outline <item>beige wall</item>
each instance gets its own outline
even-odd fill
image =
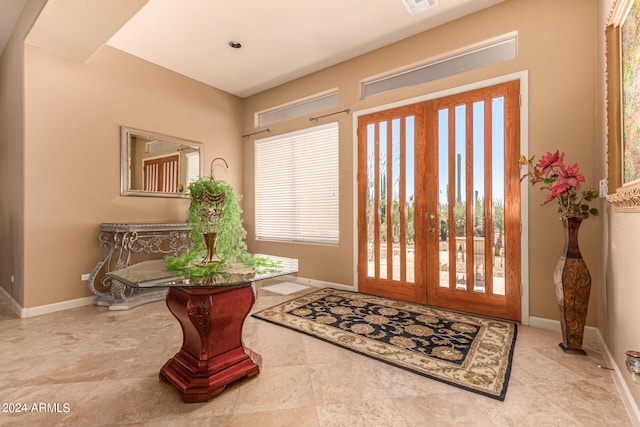
[[[23,287],[24,279],[23,271],[24,261],[23,257],[24,245],[24,214],[23,203],[24,184],[23,180],[24,172],[23,125],[24,116],[23,111],[24,104],[23,97],[24,82],[23,73],[23,41],[46,0],[32,1],[28,2],[0,59],[0,121],[0,181],[2,188],[0,195],[0,285],[18,304],[23,305],[24,299]],[[13,275],[14,283],[10,280]]]
[[[90,295],[86,282],[80,280],[81,274],[90,272],[103,252],[97,245],[98,226],[102,222],[184,221],[188,204],[186,200],[176,199],[120,196],[120,125],[126,126],[203,142],[206,174],[212,158],[223,157],[229,162],[229,170],[216,169],[216,177],[224,179],[240,189],[242,185],[241,100],[224,92],[192,80],[109,47],[103,47],[86,64],[72,61],[27,44],[25,48],[24,197],[24,307],[33,307]]]
[[[253,130],[253,113],[336,87],[340,90],[340,106],[334,109],[351,108],[354,112],[373,107],[425,95],[524,70],[529,71],[528,136],[530,153],[540,155],[547,151],[559,149],[566,152],[567,161],[579,163],[589,185],[596,187],[599,177],[595,130],[596,34],[594,26],[596,18],[596,2],[580,0],[510,0],[496,6],[352,60],[248,98],[245,103],[244,123],[246,132]],[[338,116],[340,125],[340,246],[336,248],[324,246],[265,243],[254,241],[253,158],[253,141],[245,142],[244,175],[245,219],[250,249],[299,257],[301,276],[352,285],[355,266],[353,259],[354,196],[353,148],[354,144],[352,116]],[[518,58],[512,61],[371,98],[365,101],[359,100],[359,84],[361,80],[446,54],[513,31],[518,31]],[[545,196],[537,190],[530,190],[528,213],[529,223],[530,315],[550,319],[558,318],[552,275],[564,243],[563,229],[553,206],[540,206]],[[580,237],[581,249],[594,278],[588,323],[595,326],[597,317],[597,301],[600,284],[599,249],[599,218],[585,222]],[[307,117],[297,119],[269,126],[272,135],[312,126]]]
[[[118,126],[125,125],[206,142],[205,165],[215,156],[224,156],[230,163],[229,180],[239,187],[244,180],[245,221],[252,250],[299,257],[302,276],[352,285],[354,268],[353,253],[353,143],[352,116],[340,116],[341,241],[339,247],[253,242],[253,139],[241,141],[240,134],[253,130],[253,112],[339,86],[341,106],[357,111],[528,69],[529,73],[529,152],[539,154],[560,147],[571,161],[579,162],[592,187],[600,176],[595,148],[595,51],[595,4],[579,0],[551,1],[511,0],[497,6],[255,96],[243,101],[107,47],[82,65],[28,45],[26,49],[25,130],[25,246],[24,266],[3,267],[1,283],[7,288],[9,270],[25,271],[25,289],[32,289],[21,304],[30,307],[87,295],[85,283],[79,281],[80,274],[89,272],[100,251],[94,243],[98,223],[108,221],[182,219],[186,204],[181,200],[119,197]],[[360,80],[442,55],[512,31],[518,31],[518,59],[513,61],[364,100],[359,100]],[[552,206],[539,207],[543,195],[532,189],[529,202],[530,266],[530,315],[552,319],[557,318],[551,273],[563,244],[562,231]],[[598,219],[588,220],[581,233],[581,247],[595,279],[588,323],[595,326],[600,283]],[[272,135],[311,126],[305,117],[270,126]],[[44,271],[64,270],[54,287],[33,284],[52,280]],[[8,216],[1,221],[6,233],[11,229]]]
[[[601,222],[603,239],[601,256],[603,268],[602,279],[604,285],[599,300],[599,330],[624,378],[637,407],[640,403],[640,385],[634,383],[625,367],[625,351],[630,350],[640,351],[640,330],[637,316],[640,297],[640,281],[638,277],[638,253],[640,253],[640,212],[624,212],[614,211],[607,205]],[[614,0],[598,0],[598,84],[597,89],[598,123],[598,132],[600,168],[606,172],[606,130],[606,93],[605,42],[604,31]]]
[[[340,120],[341,240],[339,247],[261,243],[253,240],[253,139],[241,140],[240,134],[253,131],[253,113],[335,87],[340,89],[340,107],[359,111],[523,70],[529,71],[528,134],[529,152],[537,154],[556,149],[565,151],[569,160],[580,164],[590,186],[595,186],[606,169],[603,27],[614,0],[513,0],[282,86],[242,100],[109,48],[104,48],[83,65],[21,43],[45,1],[30,0],[0,61],[0,175],[3,188],[0,197],[0,284],[22,307],[33,307],[90,295],[79,275],[89,272],[102,252],[95,241],[99,223],[107,221],[151,221],[182,220],[187,205],[185,200],[130,197],[120,197],[119,126],[124,125],[205,142],[205,168],[214,157],[223,156],[230,164],[228,172],[218,168],[216,175],[244,191],[245,220],[251,249],[300,258],[301,276],[353,285],[353,211],[353,117],[337,116]],[[604,216],[585,222],[579,241],[594,280],[588,323],[598,327],[619,368],[624,369],[624,350],[640,348],[640,333],[635,316],[640,295],[635,265],[640,245],[640,214],[614,212],[603,202],[598,203]],[[432,58],[511,31],[518,31],[518,60],[361,101],[358,96],[360,80]],[[528,203],[530,315],[544,318],[557,319],[551,274],[563,245],[562,231],[552,206],[540,207],[543,195],[532,188]],[[270,126],[272,135],[311,126],[305,117]],[[640,388],[624,374],[635,401],[640,403]],[[14,275],[17,283],[10,285],[10,276]]]

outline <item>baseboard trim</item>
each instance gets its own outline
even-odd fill
[[[95,300],[95,296],[90,296],[88,297],[78,298],[76,299],[64,301],[56,303],[39,306],[28,308],[23,308],[24,314],[24,318],[37,316],[51,313],[93,304]]]
[[[299,284],[308,285],[313,287],[322,288],[328,287],[341,290],[350,291],[356,291],[353,287],[347,285],[331,282],[312,279],[296,276],[283,276],[282,279],[288,281],[294,282]]]
[[[597,330],[597,338],[604,351],[605,363],[612,369],[612,375],[624,406],[625,406],[631,422],[633,426],[640,426],[640,410],[633,397],[625,379],[625,374],[631,375],[625,369],[624,372],[620,370],[602,337],[599,330]]]
[[[555,320],[530,316],[528,326],[535,327],[542,329],[556,331],[561,332],[561,327],[559,320]],[[585,326],[584,337],[592,338],[598,336],[598,329],[590,326]]]
[[[0,290],[10,302],[12,309],[16,315],[23,319],[70,309],[93,304],[95,300],[95,296],[92,296],[69,300],[51,304],[27,308],[22,308],[4,288],[0,287]]]
[[[9,300],[11,307],[12,311],[18,316],[22,318],[22,308],[8,292],[1,286],[0,285],[0,290],[5,297]]]

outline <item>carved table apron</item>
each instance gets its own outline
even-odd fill
[[[136,289],[128,286],[104,274],[114,271],[120,270],[146,258],[161,255],[177,255],[190,249],[189,236],[189,227],[184,223],[104,223],[99,226],[101,231],[98,235],[99,247],[107,249],[106,253],[98,262],[92,271],[89,278],[89,288],[96,295],[95,304],[101,306],[108,306],[110,310],[125,310],[139,305],[164,299],[167,293],[167,289]]]

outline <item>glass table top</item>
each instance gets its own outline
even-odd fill
[[[291,274],[298,273],[298,260],[270,255],[257,254],[260,257],[267,258],[275,263],[275,267],[253,269],[241,263],[231,263],[220,270],[209,274],[205,277],[195,280],[186,278],[166,270],[166,261],[162,259],[144,261],[120,270],[105,273],[111,278],[131,287],[141,288],[162,287],[214,286],[229,286]]]

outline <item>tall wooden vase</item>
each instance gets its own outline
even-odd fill
[[[554,273],[554,279],[556,290],[557,303],[559,308],[563,342],[558,345],[567,353],[585,355],[587,354],[582,348],[582,344],[591,286],[591,276],[579,250],[578,239],[579,228],[583,217],[561,217],[565,231],[566,237],[564,251],[557,264]]]

